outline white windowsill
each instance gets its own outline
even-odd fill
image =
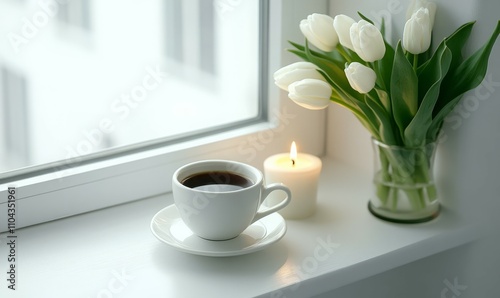
[[[303,297],[316,295],[466,243],[475,239],[472,227],[466,225],[450,211],[443,209],[437,219],[428,223],[413,225],[401,225],[384,222],[372,216],[367,209],[367,200],[369,193],[370,174],[330,159],[324,159],[318,199],[318,212],[306,220],[287,221],[288,230],[282,241],[254,254],[225,258],[202,257],[179,252],[157,240],[149,229],[151,219],[156,212],[172,203],[171,193],[18,230],[17,288],[15,295],[3,285],[0,289],[0,297],[106,297],[106,291],[116,297],[255,297]],[[0,237],[3,243],[0,248],[0,268],[6,268],[6,233]],[[321,243],[335,242],[339,247],[324,248]],[[22,216],[22,210],[18,210],[18,216]]]

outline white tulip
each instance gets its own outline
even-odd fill
[[[340,44],[345,47],[354,51],[354,48],[352,44],[350,33],[350,29],[353,24],[356,23],[355,20],[345,15],[341,14],[336,16],[335,17],[333,23],[333,24],[338,36]]]
[[[412,16],[406,23],[404,27],[403,35],[403,39],[402,43],[404,48],[409,52],[413,54],[419,54],[425,52],[429,47],[431,42],[432,28],[430,22],[430,16],[428,8],[421,8],[416,12]]]
[[[406,13],[406,20],[409,20],[415,12],[416,12],[421,8],[427,8],[429,11],[430,20],[430,24],[431,28],[433,27],[437,8],[436,4],[433,2],[429,2],[426,0],[412,0],[412,1],[409,6]]]
[[[300,28],[303,34],[307,39],[308,41],[321,50],[328,52],[332,51],[338,43],[338,37],[336,32],[333,26],[333,19],[328,15],[313,13],[315,14],[310,15],[305,19],[300,22]]]
[[[306,79],[292,83],[289,87],[289,98],[299,105],[305,108],[313,110],[317,110],[326,108],[329,105],[332,92],[331,86],[327,83],[321,80],[313,79]]]
[[[373,62],[382,59],[385,54],[385,50],[386,50],[384,41],[380,31],[372,24],[364,20],[360,20],[358,23],[354,23],[350,28],[351,41],[355,51],[361,59],[367,62]]]
[[[312,79],[316,79],[325,81],[322,75],[317,71],[318,67],[314,64],[309,62],[296,62],[280,69],[275,72],[274,75],[275,84],[283,90],[288,91],[289,85],[294,82],[309,78]]]
[[[372,69],[361,64],[357,62],[353,62],[345,69],[345,73],[349,83],[353,89],[357,91],[362,94],[368,93],[370,91],[374,88],[376,80],[376,73]]]

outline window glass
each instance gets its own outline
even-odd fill
[[[87,0],[19,1],[0,0],[0,56],[0,178],[9,176],[15,169],[78,158],[104,152],[112,153],[144,142],[151,143],[236,124],[260,117],[262,105],[259,87],[261,67],[260,46],[261,1],[211,0],[94,1]]]

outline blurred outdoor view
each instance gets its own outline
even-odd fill
[[[109,0],[105,1],[79,0],[0,0],[0,178],[16,169],[79,157],[109,148],[122,148],[136,143],[188,133],[256,117],[258,113],[259,75],[259,1],[213,0]]]

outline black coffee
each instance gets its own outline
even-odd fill
[[[226,171],[213,171],[211,172],[204,172],[195,174],[184,179],[181,183],[186,186],[190,188],[200,190],[214,192],[222,192],[233,191],[245,188],[253,185],[253,181],[245,177],[235,173]]]

